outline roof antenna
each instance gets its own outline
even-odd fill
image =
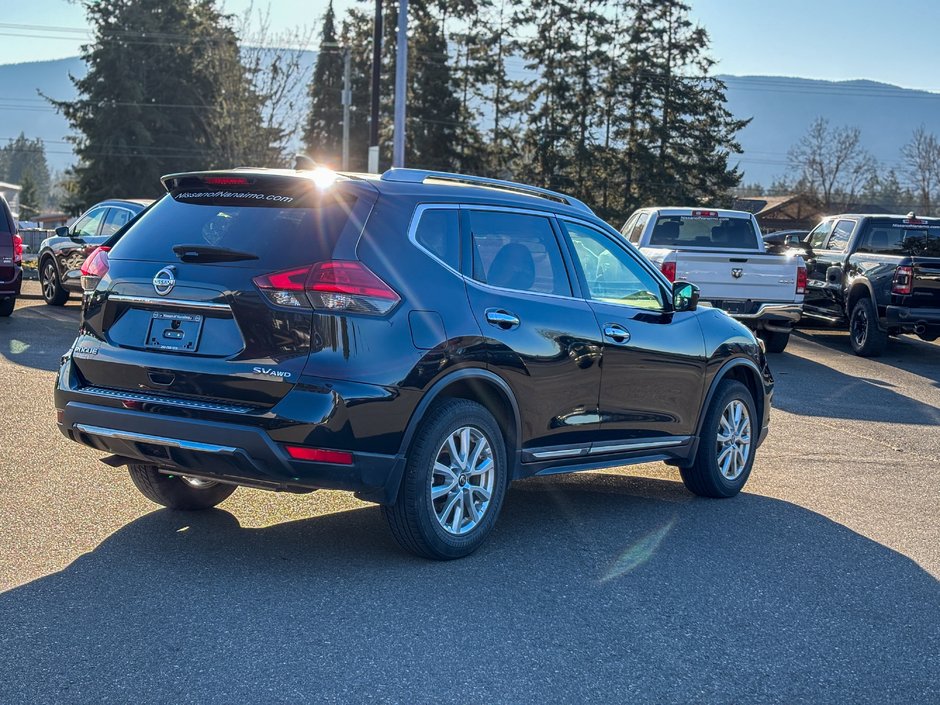
[[[294,170],[301,171],[312,170],[318,167],[317,161],[305,154],[296,154],[295,157]]]

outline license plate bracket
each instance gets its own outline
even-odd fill
[[[149,349],[154,349],[184,352],[195,352],[198,348],[204,317],[199,314],[153,312],[149,326],[145,346]]]

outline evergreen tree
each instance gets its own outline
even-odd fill
[[[42,210],[37,186],[32,177],[31,172],[27,171],[24,175],[21,181],[21,190],[19,195],[20,213],[21,220],[31,220],[40,214]]]
[[[41,209],[46,203],[49,196],[50,186],[50,178],[43,141],[38,138],[29,140],[22,131],[19,136],[0,148],[0,180],[10,183],[22,185],[28,178],[31,182],[35,193],[30,204]]]
[[[318,54],[315,68],[309,89],[311,105],[304,136],[307,152],[318,161],[339,166],[342,149],[343,119],[342,99],[344,64],[343,50],[339,42],[335,24],[335,14],[331,0],[324,15]]]
[[[76,169],[79,198],[87,204],[108,197],[157,195],[161,190],[159,176],[173,171],[234,166],[263,159],[272,140],[261,124],[259,97],[239,60],[236,38],[228,19],[217,10],[213,0],[85,0],[83,4],[94,33],[94,41],[82,48],[88,72],[82,79],[72,79],[80,96],[74,101],[52,101],[78,135],[73,139],[80,162]]]

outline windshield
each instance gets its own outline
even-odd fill
[[[902,222],[872,222],[868,224],[860,237],[857,251],[867,253],[898,256],[915,256],[940,257],[940,223],[914,225]]]
[[[688,215],[678,216],[659,216],[650,239],[650,246],[676,248],[711,248],[759,250],[758,235],[750,218]]]

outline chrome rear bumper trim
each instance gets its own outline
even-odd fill
[[[136,433],[83,424],[75,424],[73,428],[88,435],[127,441],[152,444],[199,452],[232,455],[238,452],[238,448],[198,442]]]
[[[77,388],[79,393],[92,395],[112,399],[133,401],[200,410],[242,414],[252,411],[252,407],[194,400],[182,398],[166,397],[160,395],[98,387],[94,386]]]

